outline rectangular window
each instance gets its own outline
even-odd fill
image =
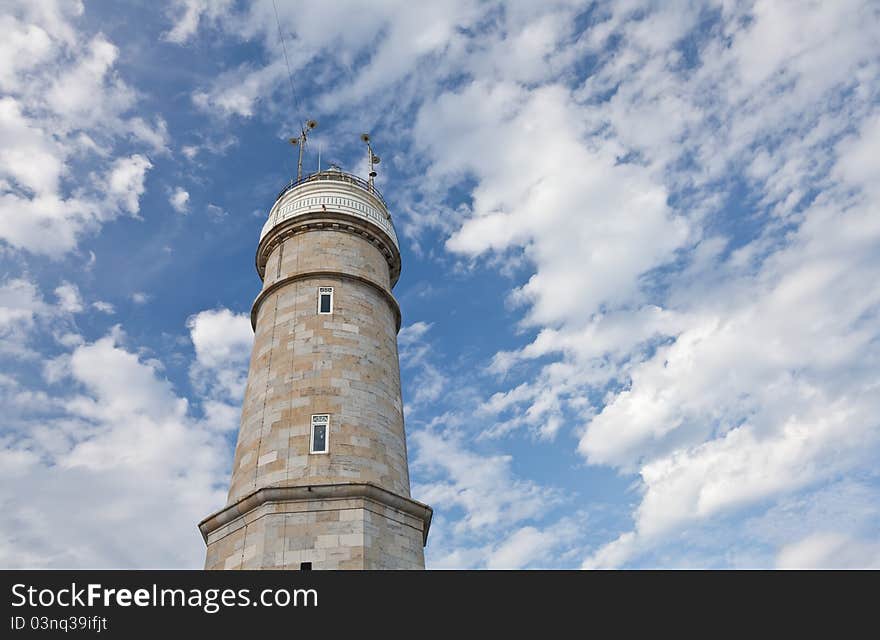
[[[333,304],[333,287],[318,287],[318,314],[332,314]]]
[[[310,453],[315,454],[323,454],[328,453],[329,439],[329,414],[322,414],[320,415],[312,415],[311,420]]]

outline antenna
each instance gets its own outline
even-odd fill
[[[363,133],[360,137],[363,142],[366,143],[368,152],[369,176],[369,186],[371,191],[374,191],[374,180],[378,173],[374,169],[374,165],[379,164],[380,160],[380,157],[374,154],[371,145],[370,135],[367,133]]]
[[[286,50],[285,40],[275,0],[272,1],[274,12],[278,29],[278,35],[282,50],[288,78],[291,97],[291,105],[296,113],[299,113],[298,102],[294,86],[291,68]],[[305,135],[303,132],[303,144],[300,149],[300,168],[298,173],[301,174],[302,151],[305,141]],[[291,143],[296,144],[295,139],[291,138]],[[291,177],[291,184],[294,182]],[[296,177],[299,179],[300,175]]]
[[[299,144],[299,149],[297,169],[297,182],[302,178],[302,170],[303,154],[304,148],[307,142],[308,132],[317,127],[318,123],[316,120],[310,119],[301,128],[301,135],[297,137],[293,137],[289,139],[289,142],[295,146]]]

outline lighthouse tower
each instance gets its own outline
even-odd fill
[[[206,569],[424,569],[423,548],[433,513],[430,507],[411,499],[401,394],[397,339],[402,314],[391,290],[400,276],[401,260],[397,236],[384,199],[374,186],[372,166],[369,181],[334,168],[296,179],[278,195],[260,235],[255,265],[264,284],[252,307],[251,320],[255,334],[227,505],[198,524],[207,545]]]

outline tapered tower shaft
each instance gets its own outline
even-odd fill
[[[255,335],[227,506],[199,524],[208,546],[206,568],[349,569],[424,568],[423,547],[432,515],[431,508],[411,499],[396,336],[402,316],[391,291],[400,274],[400,254],[396,234],[383,199],[373,187],[361,179],[338,170],[318,172],[284,190],[274,204],[261,234],[256,261],[263,285],[250,313]]]

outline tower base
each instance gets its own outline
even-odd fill
[[[275,486],[257,490],[203,520],[198,526],[207,545],[206,570],[237,569],[424,569],[424,547],[432,515],[431,507],[398,495],[370,483],[347,483],[307,486]]]

